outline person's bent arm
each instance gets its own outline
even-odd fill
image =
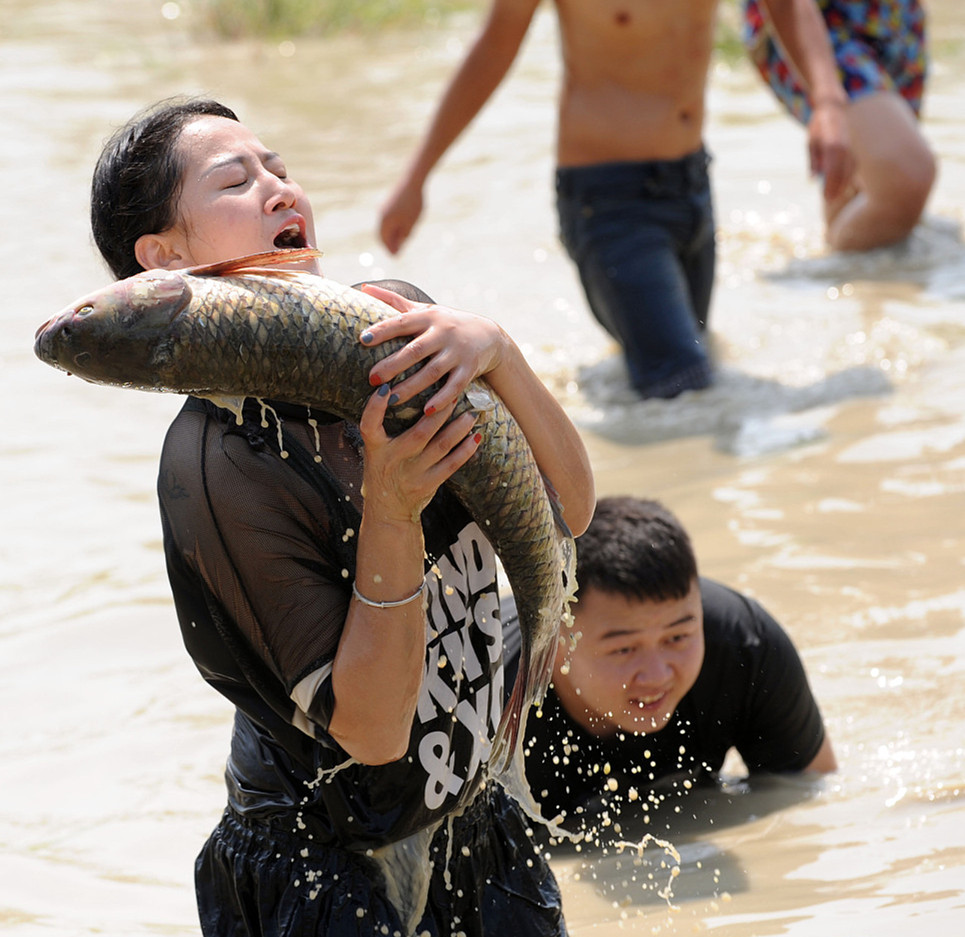
[[[829,738],[826,734],[818,753],[806,767],[804,772],[821,773],[828,773],[835,772],[838,766],[836,758]]]
[[[445,91],[427,132],[412,161],[382,210],[380,221],[380,237],[390,252],[396,253],[407,238],[422,212],[423,202],[422,192],[428,175],[448,149],[479,112],[503,79],[515,58],[540,0],[494,0],[486,23]]]
[[[556,490],[563,508],[563,517],[574,537],[582,534],[591,521],[595,504],[594,482],[588,455],[577,431],[559,403],[533,371],[517,345],[503,332],[505,346],[498,365],[484,375],[486,379],[503,400],[526,436],[540,469]]]
[[[841,82],[826,25],[815,0],[762,0],[780,43],[808,89],[812,111],[808,127],[810,164],[813,172],[824,176],[824,197],[830,201],[841,195],[850,182],[854,169],[845,113],[848,99]]]
[[[382,425],[389,398],[387,384],[370,399],[359,424],[365,446],[363,486],[364,505],[358,537],[355,589],[333,664],[332,685],[335,703],[328,730],[347,753],[365,764],[383,764],[400,758],[407,750],[424,672],[426,621],[423,599],[425,549],[420,515],[440,485],[475,453],[479,439],[472,431],[474,416],[468,412],[446,424],[453,411],[451,406],[421,418],[413,427],[396,437],[388,437]]]

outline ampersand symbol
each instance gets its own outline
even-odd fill
[[[426,805],[430,810],[440,808],[449,794],[458,794],[464,782],[455,772],[453,767],[454,757],[449,755],[449,738],[445,733],[436,731],[428,734],[421,740],[419,747],[420,762],[428,774],[424,797]]]

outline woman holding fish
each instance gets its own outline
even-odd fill
[[[305,394],[213,392],[190,397],[169,430],[160,464],[159,489],[169,574],[186,646],[204,677],[237,706],[227,771],[228,809],[197,860],[197,892],[205,935],[565,934],[553,873],[529,844],[519,808],[492,779],[488,763],[503,709],[503,682],[494,543],[499,547],[502,520],[474,511],[472,484],[455,484],[481,459],[495,431],[464,393],[482,378],[507,418],[521,429],[540,470],[555,489],[572,534],[583,532],[595,501],[587,457],[575,429],[505,332],[492,321],[370,286],[344,293],[361,308],[391,305],[345,345],[349,352],[386,351],[365,376],[370,388],[357,420],[310,406]],[[316,245],[311,206],[282,163],[230,110],[212,101],[161,102],[115,134],[98,161],[91,197],[95,240],[118,279],[146,270],[169,271],[127,281],[156,320],[183,284],[172,272],[210,264],[207,275],[239,273],[237,284],[262,282],[230,258]],[[229,352],[246,362],[273,348],[218,338],[220,322],[249,315],[249,306],[218,301],[198,316],[202,336],[175,348],[171,339],[154,357],[195,355],[214,370]],[[321,360],[308,377],[317,384],[347,382],[341,362]],[[290,288],[324,281],[303,249]],[[71,318],[74,340],[98,308],[92,300]],[[524,518],[538,499],[523,489],[508,513]],[[129,325],[130,308],[115,322],[115,332]],[[92,355],[75,352],[70,370]],[[310,354],[315,335],[299,338]]]

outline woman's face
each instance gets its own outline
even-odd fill
[[[178,142],[184,169],[175,225],[166,231],[140,238],[136,252],[141,266],[178,269],[281,248],[317,246],[311,207],[301,187],[288,178],[282,157],[266,148],[246,125],[219,116],[203,116],[185,125]],[[301,267],[316,270],[313,260]]]

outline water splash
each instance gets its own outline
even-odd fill
[[[802,386],[788,385],[776,379],[755,376],[728,366],[719,368],[715,384],[706,390],[687,392],[671,400],[641,400],[626,381],[621,358],[614,356],[584,370],[579,379],[584,405],[578,416],[580,426],[601,436],[632,445],[696,436],[712,436],[718,449],[736,455],[758,454],[823,439],[823,422],[831,405],[858,398],[884,395],[892,391],[892,383],[878,366],[849,367]]]
[[[632,849],[636,851],[638,856],[642,858],[647,847],[651,842],[663,849],[664,853],[672,857],[676,864],[671,868],[666,886],[657,892],[658,896],[664,899],[671,908],[675,907],[672,903],[672,889],[674,881],[680,873],[681,856],[675,846],[668,841],[647,833],[640,841],[633,843],[626,841],[619,841],[614,843],[614,847],[622,851],[626,849]]]

